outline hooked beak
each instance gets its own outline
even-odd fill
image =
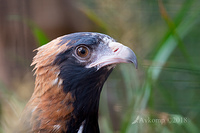
[[[137,59],[135,53],[128,47],[123,45],[123,44],[116,42],[111,42],[108,44],[109,48],[113,51],[111,51],[112,53],[111,54],[109,53],[102,56],[97,60],[89,65],[89,67],[92,67],[97,66],[99,68],[109,65],[123,63],[134,63],[134,64],[137,70],[138,65],[137,63]]]

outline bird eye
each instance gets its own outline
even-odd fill
[[[82,46],[78,46],[76,49],[76,55],[77,55],[82,58],[85,58],[89,56],[90,52],[89,48],[85,46],[81,45]]]

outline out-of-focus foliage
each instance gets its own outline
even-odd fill
[[[124,1],[118,0],[81,0],[73,5],[91,21],[91,24],[95,25],[92,30],[88,28],[88,31],[102,32],[113,37],[118,41],[130,47],[136,53],[140,67],[136,70],[132,64],[122,64],[116,67],[106,83],[102,92],[100,104],[100,115],[99,119],[100,129],[102,133],[110,133],[114,132],[119,133],[175,133],[179,132],[184,133],[199,133],[200,117],[199,95],[200,93],[200,55],[199,48],[200,36],[199,32],[200,20],[200,1],[196,0],[183,0],[179,1],[167,0],[169,1],[161,0],[148,0],[143,1],[137,0],[128,0]],[[25,102],[20,97],[20,89],[13,91],[8,89],[0,81],[0,132],[9,132],[10,121],[15,120],[17,119],[25,104]],[[31,32],[35,37],[36,41],[40,44],[47,40],[45,32],[36,25],[33,20],[29,20],[25,22],[29,27]],[[18,86],[34,87],[30,81]],[[18,117],[14,119],[13,116]],[[14,121],[12,125],[16,123]]]
[[[38,44],[40,44],[37,46],[41,46],[49,42],[48,38],[42,30],[32,21],[28,19],[24,18],[20,16],[15,15],[11,15],[10,14],[9,19],[15,21],[19,21],[23,23],[29,27],[35,38],[36,39]]]

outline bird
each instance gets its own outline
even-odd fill
[[[76,32],[59,37],[36,49],[37,53],[33,59],[31,66],[34,66],[33,70],[35,77],[35,86],[34,91],[23,111],[20,120],[20,124],[18,127],[18,133],[99,133],[98,116],[100,94],[103,86],[108,77],[117,64],[122,63],[133,63],[137,69],[137,59],[135,53],[128,47],[118,42],[111,37],[105,34],[94,32]]]

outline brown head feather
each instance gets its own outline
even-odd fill
[[[35,56],[31,65],[35,65],[34,69],[35,71],[34,75],[36,75],[34,92],[31,98],[27,104],[23,112],[22,123],[22,132],[33,132],[31,131],[37,132],[41,131],[48,132],[58,132],[67,131],[66,127],[67,119],[71,118],[71,113],[73,109],[72,103],[74,102],[74,98],[73,98],[71,93],[69,91],[67,94],[63,92],[62,85],[62,80],[58,76],[60,72],[58,66],[52,64],[58,54],[68,49],[67,43],[62,45],[56,45],[61,41],[62,37],[60,37],[37,49],[36,50],[38,51],[36,56]]]

